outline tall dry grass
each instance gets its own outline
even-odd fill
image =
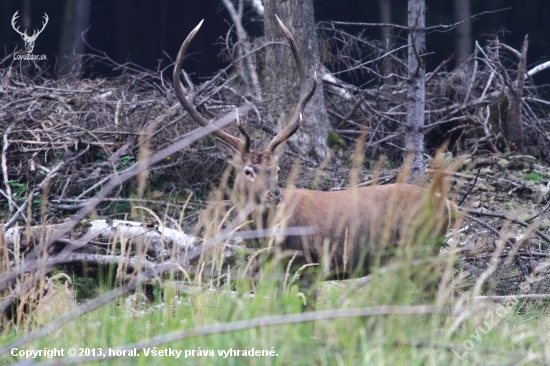
[[[305,297],[300,278],[304,270],[314,270],[315,278],[321,280],[330,275],[331,251],[325,250],[319,266],[294,266],[297,255],[280,250],[281,235],[285,229],[274,213],[277,224],[267,227],[264,220],[254,227],[254,207],[247,199],[229,198],[236,193],[229,184],[230,171],[224,172],[221,185],[211,192],[209,209],[203,213],[195,232],[202,238],[202,244],[191,252],[195,257],[182,268],[173,267],[150,278],[144,266],[127,267],[131,255],[145,262],[146,255],[131,251],[131,238],[119,237],[109,245],[109,254],[120,256],[125,261],[106,265],[108,280],[97,296],[74,307],[69,300],[65,306],[46,307],[41,305],[53,290],[71,295],[71,284],[60,275],[56,280],[50,271],[39,266],[36,271],[18,276],[13,285],[3,289],[4,299],[15,298],[10,314],[4,313],[0,351],[3,364],[23,359],[10,357],[11,349],[79,348],[118,349],[171,348],[195,353],[187,357],[192,364],[350,364],[459,364],[498,363],[508,359],[520,363],[545,360],[546,348],[533,333],[542,332],[548,324],[545,309],[513,303],[503,310],[488,302],[475,299],[495,265],[488,267],[470,288],[459,288],[467,274],[455,265],[459,250],[456,240],[445,246],[441,226],[449,224],[440,218],[446,208],[441,199],[450,193],[443,169],[453,169],[438,154],[431,167],[437,171],[431,181],[426,183],[425,209],[399,222],[408,228],[397,247],[385,246],[374,252],[367,277],[348,281],[315,281],[314,288],[319,299],[316,312],[301,313]],[[277,356],[264,357],[220,356],[217,351],[253,349],[275,350]],[[4,271],[14,271],[22,257],[21,249],[15,247],[12,254],[3,248],[2,263]],[[108,362],[109,357],[89,356],[77,358],[39,359],[46,364],[77,363],[94,360]],[[150,361],[140,350],[141,358],[118,357],[116,363],[142,363]],[[390,214],[400,218],[409,209],[396,202]],[[350,177],[351,190],[359,181],[359,158]],[[382,238],[390,238],[392,219],[380,232]],[[145,294],[146,283],[154,288],[155,300],[149,300]],[[295,183],[300,172],[297,166],[290,175],[287,185]],[[181,358],[163,357],[162,363],[181,363]],[[38,257],[46,262],[51,253],[41,250]],[[489,315],[499,320],[486,327]],[[405,168],[397,180],[402,182],[407,173]],[[175,263],[176,256],[164,259],[166,263]],[[456,217],[454,230],[460,226],[461,217]],[[500,239],[495,259],[504,245]],[[367,274],[364,269],[357,269],[356,276]],[[245,237],[245,242],[234,241],[236,236]],[[206,356],[197,356],[199,350],[208,351]],[[531,351],[526,357],[523,350],[527,345]],[[275,234],[263,229],[278,229]]]

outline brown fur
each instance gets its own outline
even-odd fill
[[[357,269],[366,274],[374,256],[389,251],[406,242],[409,238],[411,227],[415,225],[431,225],[431,240],[433,247],[425,248],[425,252],[435,256],[440,248],[433,244],[437,236],[444,234],[450,222],[450,215],[457,212],[456,205],[445,198],[429,197],[428,191],[417,186],[405,184],[393,184],[389,185],[364,187],[349,190],[327,192],[296,189],[283,191],[283,202],[278,205],[283,211],[281,216],[288,218],[286,227],[313,227],[317,230],[314,235],[288,237],[280,244],[283,250],[299,251],[304,254],[298,262],[311,263],[318,263],[324,252],[330,255],[332,272],[348,277]],[[324,246],[327,239],[329,245],[328,252]],[[382,260],[392,256],[381,254]]]
[[[267,166],[270,166],[277,163],[274,160],[274,156],[268,152],[266,151],[257,151],[251,150],[250,152],[244,155],[243,154],[244,161],[248,160],[250,164],[260,166],[263,164]]]

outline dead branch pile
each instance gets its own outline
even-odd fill
[[[540,159],[548,159],[550,155],[549,115],[550,103],[542,98],[543,87],[533,85],[531,76],[545,67],[534,68],[527,73],[526,66],[527,36],[520,52],[494,38],[483,47],[476,43],[475,53],[470,60],[454,70],[446,71],[447,59],[426,76],[426,95],[425,130],[428,150],[435,148],[450,139],[453,153],[457,154],[483,152],[525,152]],[[368,141],[365,145],[368,156],[375,157],[384,154],[391,157],[403,150],[403,137],[405,133],[405,107],[407,71],[406,58],[407,46],[397,44],[389,51],[378,42],[367,39],[361,35],[352,35],[330,23],[322,23],[319,28],[325,44],[325,61],[333,70],[333,74],[364,82],[364,86],[351,85],[335,78],[325,78],[328,105],[337,131],[347,140],[353,141],[365,125],[369,129]]]
[[[61,165],[48,183],[48,204],[50,209],[75,211],[78,206],[94,195],[111,175],[129,166],[139,159],[139,147],[147,146],[144,152],[158,150],[196,127],[193,122],[189,122],[180,105],[174,97],[172,85],[164,80],[163,73],[142,70],[133,65],[117,65],[105,58],[91,55],[87,63],[107,63],[121,75],[110,79],[69,79],[55,80],[39,70],[30,78],[13,64],[0,69],[0,132],[2,140],[2,161],[0,203],[9,205],[8,213],[12,214],[33,188],[40,184],[53,167]],[[172,197],[166,204],[183,202],[190,191],[204,195],[211,181],[216,180],[221,168],[209,169],[218,162],[211,158],[214,143],[207,139],[171,157],[149,171],[152,184],[149,190],[150,198]],[[198,103],[202,108],[213,111],[212,116],[222,114],[234,107],[216,100],[211,94],[217,83],[212,83],[199,90],[204,99]],[[122,196],[127,197],[135,194],[127,188]],[[115,201],[121,191],[111,194],[111,199]]]
[[[102,201],[114,190],[137,176],[143,186],[145,182],[145,175],[152,166],[164,161],[175,153],[189,148],[195,142],[234,120],[233,110],[207,127],[191,131],[166,147],[148,155],[146,143],[140,143],[140,159],[123,170],[110,174],[98,192],[63,223],[56,225],[46,225],[52,219],[44,207],[48,198],[49,184],[64,165],[77,159],[89,150],[88,149],[58,163],[53,168],[49,169],[43,181],[29,193],[25,201],[0,229],[0,291],[3,295],[0,304],[0,318],[4,319],[7,310],[32,305],[25,301],[49,272],[59,265],[81,261],[95,264],[99,267],[118,264],[117,280],[125,283],[125,289],[118,293],[124,293],[147,281],[167,273],[186,273],[189,261],[200,256],[203,251],[213,247],[233,235],[234,227],[228,233],[224,233],[198,247],[193,246],[193,238],[184,235],[181,229],[182,217],[188,202],[183,205],[179,221],[171,219],[176,230],[165,227],[164,222],[152,211],[144,207],[140,208],[150,213],[159,223],[156,229],[151,230],[146,223],[136,225],[126,222],[120,223],[113,220],[84,222],[84,218],[91,214]],[[33,197],[42,193],[40,226],[31,226]],[[26,209],[28,214],[25,231],[10,228]],[[247,105],[238,108],[243,115],[251,108]],[[4,191],[5,196],[12,205],[18,206]],[[77,238],[72,240],[71,233],[76,233]]]
[[[181,227],[187,228],[198,215],[184,216],[190,191],[202,195],[219,174],[220,168],[209,170],[217,162],[211,156],[213,141],[204,138],[201,143],[191,143],[210,132],[193,133],[196,124],[188,122],[173,94],[173,88],[163,80],[162,71],[156,73],[142,70],[132,65],[116,65],[105,57],[89,56],[88,63],[91,68],[96,62],[107,63],[122,74],[118,77],[107,79],[70,79],[54,80],[34,64],[35,75],[28,77],[29,71],[17,68],[15,63],[0,69],[0,133],[2,143],[0,181],[0,246],[2,250],[0,264],[0,291],[4,300],[0,305],[0,314],[25,296],[49,272],[57,266],[76,262],[82,271],[82,261],[96,267],[91,274],[97,278],[97,267],[118,264],[117,280],[125,281],[127,274],[148,272],[146,278],[154,278],[162,273],[188,267],[182,256],[193,245],[192,238],[185,236]],[[92,212],[108,217],[100,230],[93,230],[95,221],[81,221]],[[144,169],[148,169],[147,185],[138,188],[132,179]],[[222,109],[214,97],[202,102],[204,109],[212,105],[216,115]],[[141,222],[115,224],[129,215]],[[156,217],[148,207],[157,212],[165,211],[165,216]],[[165,227],[166,215],[177,219],[168,221],[171,227]],[[60,221],[76,211],[67,222]],[[140,161],[147,164],[140,170]],[[169,259],[174,262],[169,265],[164,262]],[[233,105],[226,107],[234,113]],[[230,121],[226,117],[221,126]],[[193,212],[198,207],[192,204]]]

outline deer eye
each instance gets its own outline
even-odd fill
[[[245,169],[245,175],[250,176],[252,173],[250,169]]]

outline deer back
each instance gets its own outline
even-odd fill
[[[428,231],[422,238],[429,247],[423,249],[429,255],[436,255],[440,248],[436,237],[443,235],[452,221],[452,216],[457,212],[456,205],[445,198],[430,196],[428,191],[418,186],[406,184],[392,184],[388,185],[364,187],[342,191],[327,192],[296,189],[283,191],[283,202],[280,208],[285,212],[279,217],[285,217],[287,227],[314,227],[316,231],[314,235],[287,237],[282,243],[282,250],[298,251],[303,253],[302,260],[307,263],[317,263],[323,254],[329,254],[334,265],[341,267],[346,263],[346,271],[355,270],[359,265],[366,273],[374,255],[379,255],[383,260],[391,256],[391,252],[401,245],[420,245],[424,243],[410,243],[409,240],[416,230],[424,228]]]

